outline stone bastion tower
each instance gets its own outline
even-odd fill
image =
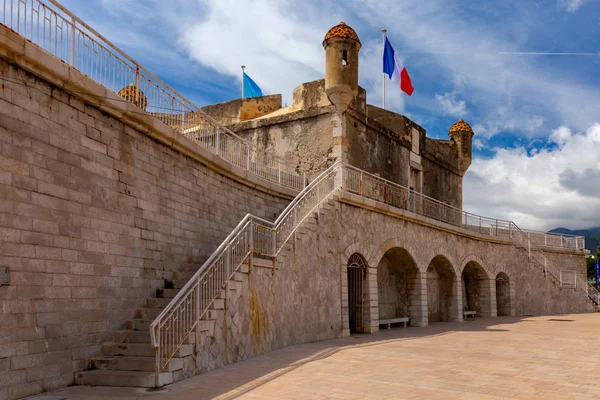
[[[325,69],[325,92],[328,98],[338,111],[342,113],[348,108],[358,94],[358,60],[361,43],[355,31],[343,22],[341,22],[329,30],[325,36],[323,43],[325,51],[326,64]]]
[[[284,159],[288,164],[295,165],[297,172],[311,174],[321,171],[338,160],[374,174],[456,207],[462,208],[462,179],[471,163],[471,151],[473,131],[467,123],[461,120],[451,127],[448,134],[450,140],[433,139],[427,136],[426,129],[405,116],[367,103],[367,94],[358,81],[360,41],[357,32],[343,21],[327,31],[322,42],[325,58],[324,78],[300,84],[293,92],[291,105],[282,108],[282,95],[271,95],[236,100],[204,107],[203,110],[244,138]]]

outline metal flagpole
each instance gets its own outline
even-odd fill
[[[382,108],[385,109],[385,88],[386,76],[385,72],[382,72]],[[385,51],[386,29],[382,29],[383,44],[382,47],[382,66],[383,64],[383,56]]]
[[[241,97],[243,100],[244,96],[244,70],[246,66],[244,65],[241,66],[242,70],[242,95]]]

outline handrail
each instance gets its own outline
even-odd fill
[[[512,232],[517,226],[514,222],[506,220],[487,217],[468,212],[385,179],[352,166],[344,165],[344,190],[400,208],[469,230],[492,236],[511,238]],[[583,236],[572,236],[570,241],[561,240],[559,244],[549,239],[544,247],[564,248],[575,250],[583,249],[585,245]],[[532,233],[544,233],[535,231],[524,230],[518,229],[521,233],[536,242],[534,236],[532,239]],[[547,237],[561,237],[566,235],[556,235],[546,232]]]
[[[295,166],[287,165],[284,160],[272,153],[259,148],[231,131],[164,82],[55,0],[4,0],[0,5],[0,24],[14,31],[103,86],[140,108],[140,112],[146,112],[196,143],[233,164],[269,181],[298,190],[305,186],[304,177],[295,171]]]
[[[307,216],[335,191],[340,186],[336,184],[336,174],[341,172],[341,163],[335,163],[310,183],[284,211],[275,223],[247,214],[214,252],[154,320],[150,325],[151,341],[156,350],[156,384],[158,384],[158,376],[198,324],[222,291],[226,289],[228,283],[239,268],[250,254],[257,254],[273,257],[279,253],[287,240]],[[282,234],[285,239],[281,240]]]
[[[166,365],[193,330],[235,273],[250,254],[256,254],[273,257],[277,256],[302,221],[328,197],[339,188],[419,214],[467,229],[477,228],[482,235],[505,236],[515,244],[519,243],[528,251],[529,257],[546,266],[545,271],[560,281],[560,275],[551,263],[540,259],[536,252],[544,253],[532,245],[530,237],[513,222],[476,216],[351,166],[336,162],[312,181],[286,208],[274,222],[269,221],[247,214],[174,298],[150,325],[151,339],[157,351],[156,376]]]

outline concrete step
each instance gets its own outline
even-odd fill
[[[155,386],[155,374],[152,372],[130,371],[114,371],[92,370],[77,373],[75,380],[77,385],[106,386],[141,387],[150,388]],[[173,382],[173,373],[169,372],[164,372],[159,374],[158,386],[162,386],[167,385]]]
[[[123,343],[107,342],[102,345],[102,352],[104,356],[122,356],[145,357],[155,357],[155,348],[150,345],[150,343]],[[173,357],[184,357],[192,354],[194,345],[190,344],[183,344]]]
[[[147,300],[146,304],[148,308],[157,308],[161,309],[168,305],[172,300],[172,298],[151,298]]]
[[[159,298],[167,298],[171,299],[175,297],[179,291],[181,289],[170,289],[161,288],[157,289],[156,297]]]
[[[209,309],[210,310],[207,310],[201,319],[202,320],[213,321],[217,319],[218,315],[218,311]]]
[[[127,320],[123,326],[124,331],[125,330],[144,331],[148,332],[150,324],[152,323],[152,319],[134,318],[134,319]]]
[[[162,311],[162,309],[156,308],[142,308],[144,309],[140,309],[136,310],[134,318],[137,319],[150,319],[150,322],[156,318]]]
[[[96,357],[91,359],[91,368],[98,370],[123,371],[137,371],[154,372],[156,367],[156,357],[150,357],[116,356],[118,357]],[[171,372],[183,369],[183,358],[172,358],[164,369],[164,372]]]
[[[120,330],[122,331],[117,331],[113,333],[113,342],[118,343],[145,343],[150,344],[150,334],[148,330],[144,331],[138,330]]]
[[[267,259],[255,257],[252,262],[254,267],[272,268],[273,267],[273,263],[272,259]],[[239,273],[243,274],[245,272],[239,271],[235,273]],[[243,265],[247,267],[246,263]]]

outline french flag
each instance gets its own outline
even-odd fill
[[[397,82],[399,81],[400,89],[410,96],[411,96],[414,90],[408,73],[401,60],[397,56],[392,46],[386,36],[383,57],[383,72],[388,75],[391,80]]]

